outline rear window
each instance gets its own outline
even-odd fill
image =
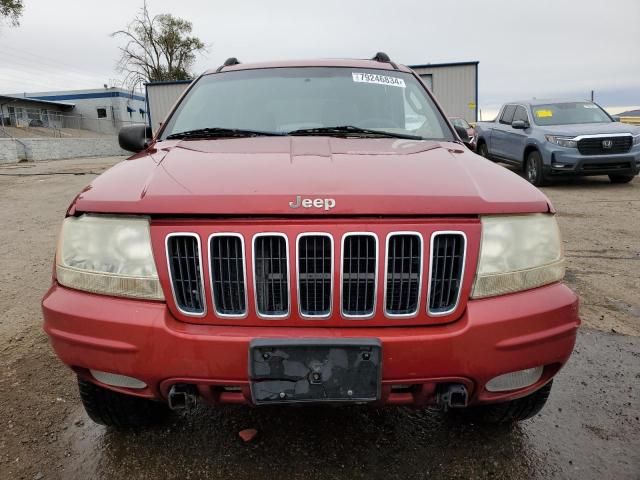
[[[161,137],[195,129],[220,127],[286,133],[301,129],[343,126],[352,126],[420,136],[425,139],[453,140],[453,135],[444,118],[425,89],[414,76],[406,72],[355,68],[321,67],[297,67],[244,70],[211,74],[201,77],[180,104],[168,122]]]
[[[538,125],[543,126],[594,123],[608,123],[612,122],[611,118],[596,104],[589,102],[566,102],[541,105],[537,105],[532,108],[534,122]]]

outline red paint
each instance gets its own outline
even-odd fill
[[[522,391],[496,395],[484,391],[483,386],[489,379],[499,374],[544,364],[549,366],[545,380],[566,362],[572,350],[579,322],[577,296],[562,283],[501,297],[467,301],[464,313],[457,321],[442,325],[402,327],[323,327],[312,321],[309,327],[274,326],[266,320],[263,327],[230,325],[194,325],[177,320],[165,303],[116,298],[84,293],[53,285],[43,300],[44,327],[58,356],[68,365],[85,374],[88,368],[135,376],[147,383],[149,388],[136,394],[164,399],[172,383],[191,382],[197,384],[204,398],[212,402],[235,403],[251,401],[247,377],[248,345],[252,338],[275,337],[345,338],[354,337],[375,337],[382,341],[383,363],[383,402],[425,404],[433,401],[433,394],[428,393],[435,382],[448,380],[467,384],[473,394],[472,403],[522,396]],[[393,385],[414,384],[419,386],[409,402],[390,390]],[[221,386],[241,386],[242,392],[222,392]]]

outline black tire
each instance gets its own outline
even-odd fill
[[[613,175],[608,175],[611,182],[611,183],[618,184],[623,184],[631,182],[635,176],[633,175],[621,175],[611,174]]]
[[[478,144],[477,149],[477,154],[485,158],[489,159],[489,155],[487,146],[485,142],[482,142]]]
[[[547,183],[543,170],[543,164],[541,154],[537,151],[533,151],[528,154],[524,167],[525,177],[529,182],[538,187],[543,186]]]
[[[100,387],[86,380],[78,379],[79,392],[84,407],[89,417],[95,422],[102,425],[120,428],[138,428],[158,424],[165,420],[170,412],[168,406],[162,403],[119,393]]]
[[[467,418],[481,423],[502,424],[514,423],[528,419],[538,414],[545,405],[549,396],[552,386],[552,380],[543,387],[528,396],[507,402],[471,407],[458,411]]]

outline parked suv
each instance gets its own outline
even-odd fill
[[[92,420],[106,425],[139,426],[159,421],[172,409],[189,409],[198,402],[257,405],[313,403],[410,405],[460,409],[484,421],[509,422],[534,416],[547,401],[553,378],[570,357],[579,323],[577,296],[563,284],[564,266],[562,243],[552,204],[542,193],[515,174],[473,154],[463,144],[432,95],[414,72],[379,53],[373,60],[318,60],[240,65],[234,58],[196,79],[152,139],[145,125],[127,127],[120,132],[121,146],[138,153],[99,176],[73,200],[62,226],[51,287],[43,299],[44,327],[59,358],[77,374],[83,404]]]
[[[536,100],[532,101],[511,102],[503,106],[497,118],[490,122],[478,122],[476,128],[478,136],[477,151],[482,156],[522,167],[527,179],[536,186],[543,186],[550,178],[571,175],[608,175],[612,183],[629,183],[640,170],[640,127],[618,123],[616,118],[610,116],[596,104],[588,101],[558,101]]]

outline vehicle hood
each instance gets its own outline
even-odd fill
[[[148,150],[116,165],[95,179],[77,198],[70,212],[120,213],[162,215],[469,215],[496,213],[547,212],[550,207],[545,195],[517,175],[474,154],[459,144],[397,139],[352,139],[325,137],[256,137],[258,138],[173,141],[158,142]],[[322,199],[322,207],[291,208],[289,204],[298,196],[308,199]]]
[[[601,123],[581,124],[567,125],[547,126],[539,127],[543,133],[562,136],[570,136],[589,135],[602,134],[625,133],[631,133],[632,135],[636,135],[640,133],[640,127],[616,122],[611,122],[607,123]]]

